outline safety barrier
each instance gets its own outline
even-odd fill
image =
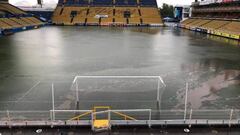
[[[224,37],[229,38],[240,40],[240,35],[228,33],[226,32],[216,31],[218,30],[214,31],[211,31],[211,34]]]
[[[94,124],[96,117],[100,117],[106,114],[107,118],[103,119],[99,118],[100,119],[109,121],[108,129],[111,129],[111,126],[126,125],[135,125],[150,126],[148,127],[159,125],[225,125],[229,126],[234,125],[240,125],[240,110],[193,110],[191,109],[187,111],[187,116],[184,120],[184,110],[160,110],[160,111],[148,109],[128,109],[126,110],[110,110],[95,112],[92,110],[61,110],[39,111],[0,111],[0,127],[7,127],[30,126],[67,126],[71,125],[76,126],[91,126],[93,130],[95,129]],[[77,116],[85,114],[77,119],[71,119]]]
[[[188,29],[193,31],[200,32],[201,32],[214,35],[223,37],[228,38],[239,40],[240,40],[240,35],[234,34],[233,35],[230,31],[229,33],[216,30],[210,30],[202,28],[197,27],[193,27],[189,28],[183,25],[180,25],[179,27]]]

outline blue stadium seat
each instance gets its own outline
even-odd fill
[[[116,0],[115,5],[118,6],[137,6],[137,0]]]
[[[73,5],[84,6],[88,5],[88,0],[66,0],[68,1],[64,4],[68,6],[68,5],[71,6]],[[61,1],[63,0],[59,0]]]
[[[94,6],[112,6],[113,5],[113,1],[111,0],[93,0],[90,4]]]
[[[89,5],[88,0],[78,0],[77,4],[80,5],[88,5],[88,3]]]
[[[69,0],[64,4],[67,5],[73,5],[74,4],[74,0]]]
[[[152,6],[156,7],[157,5],[157,4],[156,0],[138,0],[140,1],[140,5],[143,6],[151,6],[152,8]]]

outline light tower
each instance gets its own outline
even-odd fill
[[[37,0],[38,5],[42,6],[41,7],[42,9],[43,1],[44,0]]]

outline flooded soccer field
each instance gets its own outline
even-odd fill
[[[52,84],[54,84],[55,92],[56,109],[73,109],[75,102],[75,92],[72,83],[75,76],[155,76],[161,76],[166,84],[166,88],[161,88],[161,109],[171,110],[172,109],[184,109],[185,92],[186,82],[189,84],[188,101],[188,108],[197,109],[240,109],[240,46],[238,41],[207,35],[170,27],[160,28],[149,28],[145,27],[141,28],[91,27],[45,27],[40,29],[22,32],[10,36],[0,37],[0,110],[50,110],[52,106],[51,91]],[[99,105],[108,105],[115,109],[157,109],[156,97],[157,81],[153,79],[81,79],[79,86],[79,109],[90,109],[94,106]]]

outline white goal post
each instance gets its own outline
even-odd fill
[[[76,92],[76,99],[78,103],[79,99],[79,95],[78,97],[79,93],[78,95],[79,90],[78,81],[76,80],[81,79],[156,79],[158,80],[157,91],[157,100],[159,103],[160,99],[160,84],[162,84],[165,88],[166,86],[166,85],[161,76],[75,76],[73,81],[72,84],[73,86],[75,83],[76,89],[75,88]]]

